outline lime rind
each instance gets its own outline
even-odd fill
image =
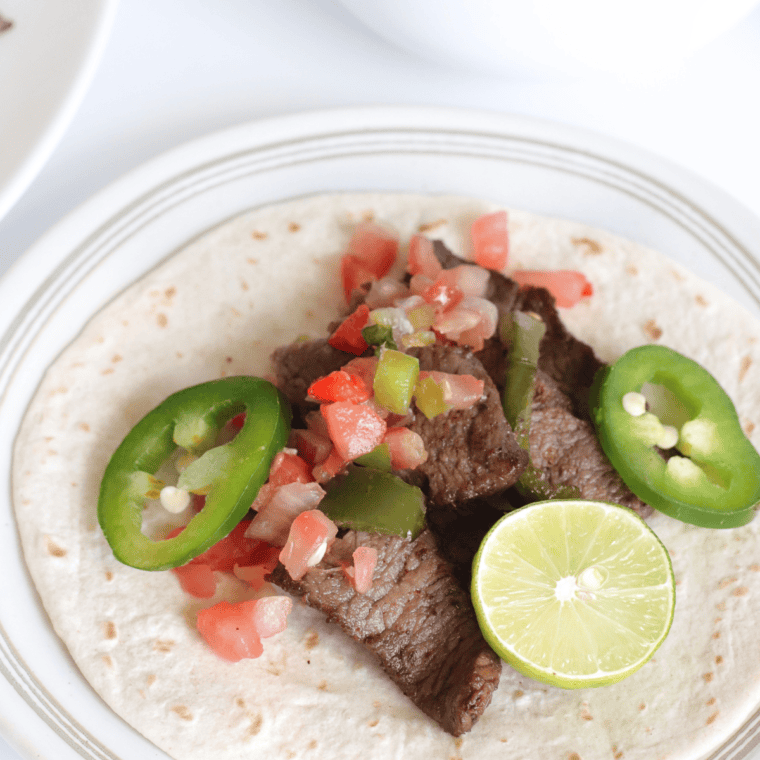
[[[482,543],[473,563],[472,599],[483,634],[496,653],[518,671],[536,680],[563,688],[582,688],[612,684],[632,674],[648,661],[666,637],[672,622],[675,605],[675,582],[668,552],[654,532],[635,513],[619,505],[579,500],[537,502],[505,515],[491,530]]]

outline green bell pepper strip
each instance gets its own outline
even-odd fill
[[[272,384],[259,378],[241,376],[212,381],[184,389],[170,396],[135,425],[111,457],[102,480],[98,505],[98,519],[103,532],[117,559],[126,565],[145,570],[162,570],[183,565],[225,537],[244,517],[268,475],[273,457],[285,446],[289,433],[291,414],[288,402]],[[154,541],[140,531],[145,497],[157,498],[161,485],[152,475],[179,445],[197,454],[207,450],[193,465],[195,473],[204,473],[207,496],[204,508],[194,516],[179,535],[170,539]],[[225,423],[242,412],[246,413],[245,423],[234,439],[227,444],[213,448],[217,433]]]
[[[746,524],[752,519],[755,505],[760,501],[760,456],[744,433],[732,401],[709,372],[692,360],[663,345],[647,345],[630,350],[612,365],[600,371],[592,388],[591,403],[600,442],[605,453],[630,490],[651,506],[679,520],[704,527],[731,528]],[[635,417],[624,409],[623,398],[627,392],[640,392],[644,384],[656,384],[664,387],[674,395],[690,419],[681,426],[676,447],[680,453],[666,460],[654,444],[659,420],[650,412]]]
[[[502,338],[510,344],[509,360],[502,399],[505,416],[515,434],[519,446],[530,454],[530,424],[540,343],[547,328],[539,316],[530,313],[517,311],[510,314],[508,321],[503,321],[501,327]],[[543,473],[529,461],[515,486],[520,493],[531,499],[568,499],[581,497],[578,489],[570,486],[552,486],[546,482]]]

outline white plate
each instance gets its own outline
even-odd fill
[[[311,113],[245,125],[187,144],[143,166],[105,190],[59,224],[19,261],[0,285],[0,445],[4,461],[10,463],[15,433],[43,372],[90,317],[104,303],[155,264],[202,232],[250,207],[321,191],[388,190],[479,195],[507,205],[597,225],[661,250],[722,287],[760,316],[760,225],[757,219],[715,188],[654,157],[595,135],[547,123],[481,112],[410,108],[369,108]],[[28,577],[18,543],[10,502],[10,467],[0,473],[5,496],[0,501],[0,573],[4,590],[0,598],[0,730],[26,757],[53,760],[141,760],[166,757],[109,710],[83,680],[51,628]],[[711,756],[711,760],[759,758],[760,708],[735,737]]]
[[[0,154],[0,219],[4,216],[24,192],[47,160],[73,117],[91,81],[103,50],[114,18],[117,0],[0,0],[0,15],[13,22],[13,28],[0,34],[0,135],[3,139]]]

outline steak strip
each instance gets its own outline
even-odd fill
[[[384,671],[417,706],[452,735],[458,736],[470,730],[488,705],[500,679],[501,662],[482,637],[469,596],[459,585],[449,564],[439,556],[432,535],[426,529],[415,540],[382,534],[350,532],[340,542],[377,548],[378,558],[372,588],[363,596],[353,589],[340,568],[338,559],[332,551],[299,581],[293,581],[280,564],[269,579],[325,614],[329,621],[338,623],[344,631],[374,654]]]

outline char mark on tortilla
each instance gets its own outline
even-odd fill
[[[372,588],[365,594],[356,593],[340,569],[340,552],[334,549],[299,581],[293,581],[281,565],[277,567],[269,579],[327,615],[328,620],[338,623],[344,631],[374,654],[385,672],[418,707],[455,737],[469,731],[489,704],[501,674],[501,662],[482,637],[469,596],[456,579],[448,562],[440,557],[432,535],[426,529],[415,539],[372,533],[349,532],[339,543],[343,550],[347,544],[374,547],[379,552]]]

